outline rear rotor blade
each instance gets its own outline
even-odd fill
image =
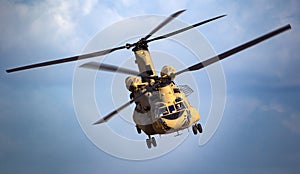
[[[178,11],[174,13],[171,15],[161,23],[155,28],[147,35],[142,39],[147,40],[149,38],[156,32],[167,24],[175,18],[185,11],[187,10],[181,10],[179,11]]]
[[[112,72],[115,72],[125,74],[138,76],[141,74],[137,71],[136,71],[120,67],[119,67],[112,65],[101,63],[94,62],[91,62],[87,63],[80,65],[80,67],[85,68],[97,70]]]
[[[224,59],[243,50],[244,50],[259,43],[266,40],[279,34],[290,29],[292,29],[291,28],[290,24],[289,24],[275,30],[268,33],[250,41],[243,44],[227,51],[220,54],[204,61],[189,67],[183,70],[177,72],[176,75],[178,75],[184,72],[191,71],[199,70],[207,66],[216,62]]]
[[[214,20],[227,16],[225,15],[222,15],[206,20],[192,25],[181,29],[175,31],[161,36],[159,36],[155,38],[147,40],[148,43],[153,41],[162,39],[167,38],[174,35],[184,32],[191,29],[199,26]]]
[[[8,73],[25,70],[35,68],[41,67],[58,64],[75,61],[82,59],[92,58],[93,57],[102,56],[110,53],[114,51],[126,48],[126,46],[119,46],[121,47],[117,47],[110,49],[108,49],[91,53],[80,55],[70,57],[66,58],[58,59],[56,60],[43,62],[29,65],[19,67],[6,70],[7,74]]]

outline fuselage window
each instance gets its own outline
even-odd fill
[[[175,88],[173,89],[174,93],[180,93],[180,92],[179,88]]]
[[[175,102],[179,102],[182,101],[182,98],[178,97],[175,99]]]

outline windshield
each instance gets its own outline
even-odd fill
[[[176,113],[185,109],[185,104],[184,106],[183,101],[179,101],[181,102],[174,103],[176,104],[174,105],[165,106],[158,108],[158,116],[161,116],[159,117],[171,114]]]

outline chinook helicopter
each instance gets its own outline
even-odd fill
[[[160,134],[168,134],[192,127],[193,134],[202,133],[203,129],[199,122],[200,118],[200,114],[189,102],[187,97],[193,90],[186,85],[182,86],[176,85],[174,81],[177,76],[185,72],[199,70],[257,44],[292,28],[289,24],[281,27],[257,38],[208,59],[202,62],[198,63],[177,72],[174,67],[165,65],[158,75],[153,65],[150,53],[148,49],[148,43],[167,38],[223,17],[227,15],[221,15],[160,36],[151,39],[151,36],[163,27],[185,11],[186,10],[180,10],[169,16],[156,27],[147,35],[134,43],[128,43],[122,46],[117,47],[95,52],[55,60],[23,66],[6,70],[7,73],[58,64],[101,56],[111,53],[118,50],[127,49],[132,49],[134,53],[139,71],[136,71],[125,68],[107,64],[94,62],[84,63],[79,67],[104,71],[115,72],[131,75],[124,80],[127,88],[130,92],[130,101],[121,106],[94,123],[95,125],[105,123],[122,110],[133,103],[136,105],[133,114],[133,119],[136,125],[136,129],[139,134],[143,131],[148,137],[146,140],[147,147],[158,146],[153,135]]]

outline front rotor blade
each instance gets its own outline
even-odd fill
[[[90,69],[106,71],[111,72],[115,72],[124,74],[133,75],[137,76],[141,74],[137,71],[132,70],[120,67],[119,67],[112,65],[102,63],[92,62],[88,62],[90,63],[86,63],[79,66],[81,67]]]
[[[119,112],[130,105],[131,104],[136,100],[134,99],[131,100],[123,105],[117,109],[113,111],[106,116],[99,120],[92,125],[95,125],[100,124],[106,122],[114,116]]]
[[[185,11],[187,10],[181,10],[179,11],[178,11],[174,13],[171,15],[161,23],[155,28],[147,35],[142,39],[147,40],[149,38],[156,32],[171,21]]]
[[[290,29],[292,29],[291,28],[290,24],[289,24],[282,27],[268,33],[250,41],[243,44],[220,54],[204,61],[189,67],[183,70],[177,72],[176,75],[178,75],[184,72],[191,71],[199,70],[209,65],[226,58],[230,56],[248,48],[255,45],[272,37]]]
[[[146,41],[148,42],[148,43],[153,41],[162,39],[167,38],[174,35],[184,32],[191,29],[199,26],[214,20],[227,16],[225,15],[221,15],[216,17],[197,23],[187,27],[180,29],[170,33],[160,36],[157,37]]]
[[[40,63],[23,66],[6,70],[7,74],[8,73],[25,70],[35,68],[41,67],[58,64],[75,61],[82,59],[92,58],[93,57],[102,56],[110,53],[114,51],[126,48],[126,46],[119,46],[121,47],[111,48],[113,49],[108,49],[96,52],[86,54],[74,56],[66,58],[59,59],[51,61],[42,62]]]
[[[119,112],[127,107],[135,101],[144,95],[148,92],[152,90],[148,89],[146,89],[145,91],[134,98],[128,102],[124,104],[104,117],[93,124],[94,125],[100,124],[106,122],[114,116]]]

